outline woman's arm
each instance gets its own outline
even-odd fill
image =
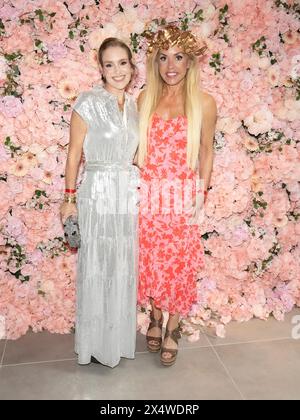
[[[139,95],[137,101],[137,108],[139,112],[141,107],[141,106],[143,98],[144,98],[144,92],[146,91],[142,91]],[[137,160],[138,147],[137,149],[134,157],[133,164],[136,165],[137,165],[138,159]]]
[[[81,158],[84,139],[87,131],[87,126],[83,119],[79,115],[75,110],[72,114],[70,124],[70,139],[68,148],[68,152],[65,170],[65,188],[70,189],[75,189],[76,185],[77,176]],[[63,223],[69,216],[77,213],[77,208],[75,203],[69,203],[63,202],[60,208],[61,219]]]
[[[82,153],[83,143],[86,134],[87,128],[86,124],[76,111],[74,111],[71,116],[70,129],[70,138],[67,157],[65,173],[65,188],[75,189],[77,176]]]
[[[137,101],[137,105],[138,111],[140,111],[141,107],[145,94],[145,90],[142,90],[139,95]]]
[[[199,174],[200,172],[200,177],[204,182],[204,190],[207,190],[210,185],[211,174],[213,168],[214,150],[213,145],[217,115],[217,111],[216,104],[214,99],[211,95],[204,93],[202,98],[203,104],[203,108],[202,127],[201,134],[200,151],[199,149],[200,157],[200,161],[199,163],[200,167]]]

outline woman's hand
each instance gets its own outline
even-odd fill
[[[204,214],[204,209],[205,199],[204,194],[200,196],[196,198],[198,199],[194,199],[191,206],[187,209],[187,213],[190,217],[189,221],[188,219],[188,224],[193,225],[199,225],[203,222]]]
[[[75,203],[69,203],[63,202],[60,208],[60,215],[62,223],[64,223],[67,218],[72,215],[73,216],[77,216],[77,207]]]

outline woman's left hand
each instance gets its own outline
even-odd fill
[[[205,199],[204,195],[200,195],[195,199],[194,199],[192,204],[190,208],[187,209],[187,213],[190,217],[188,224],[193,225],[200,225],[203,221],[204,213],[204,209]]]

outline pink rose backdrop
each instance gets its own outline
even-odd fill
[[[199,274],[198,301],[183,326],[191,341],[199,339],[199,324],[214,327],[219,336],[224,336],[226,324],[232,320],[246,321],[255,316],[264,319],[272,314],[279,320],[296,305],[300,305],[299,252],[300,180],[299,150],[300,114],[300,66],[299,1],[217,0],[179,1],[163,0],[102,0],[61,0],[0,0],[0,139],[0,190],[2,199],[0,203],[0,315],[5,324],[5,336],[13,339],[25,334],[30,326],[35,332],[44,329],[52,332],[69,333],[74,325],[76,258],[64,245],[62,228],[59,218],[59,208],[64,182],[63,176],[67,149],[70,114],[74,100],[80,92],[100,83],[96,54],[101,41],[108,36],[118,36],[130,42],[140,72],[132,91],[136,96],[145,82],[145,41],[142,34],[146,25],[153,31],[162,20],[179,21],[182,28],[187,28],[206,39],[208,50],[200,64],[203,87],[216,98],[219,115],[215,143],[215,160],[205,222],[201,228],[206,257],[206,269]],[[147,313],[139,312],[138,319],[139,327],[144,333],[147,325]]]

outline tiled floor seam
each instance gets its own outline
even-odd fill
[[[230,343],[226,343],[222,344],[223,343],[214,344],[210,342],[208,337],[208,344],[199,346],[181,347],[178,351],[194,350],[198,350],[210,348],[214,350],[218,347],[231,346],[239,345],[256,344],[272,342],[277,342],[289,340],[293,339],[289,337],[284,338],[265,339],[261,340],[246,341]],[[14,363],[3,364],[3,363],[7,342],[6,340],[3,351],[0,366],[5,367],[29,365],[37,364],[50,363],[69,361],[73,361],[77,360],[76,357],[72,358],[62,359],[56,359],[37,361]],[[144,355],[150,353],[146,350],[144,351],[140,351],[136,352],[136,355]]]
[[[240,396],[243,401],[247,400],[246,399],[235,381],[231,375],[228,369],[220,357],[213,345],[208,338],[209,343],[210,341],[211,347],[211,348],[219,362],[223,368],[228,378]]]
[[[218,344],[211,343],[212,346],[215,347],[230,346],[246,344],[255,344],[273,342],[278,342],[282,341],[293,340],[292,337],[283,337],[279,338],[261,339],[246,341],[240,341],[225,343],[216,343]]]
[[[4,359],[4,357],[7,343],[7,340],[5,340],[4,347],[2,353],[0,363],[0,365],[1,367]]]

